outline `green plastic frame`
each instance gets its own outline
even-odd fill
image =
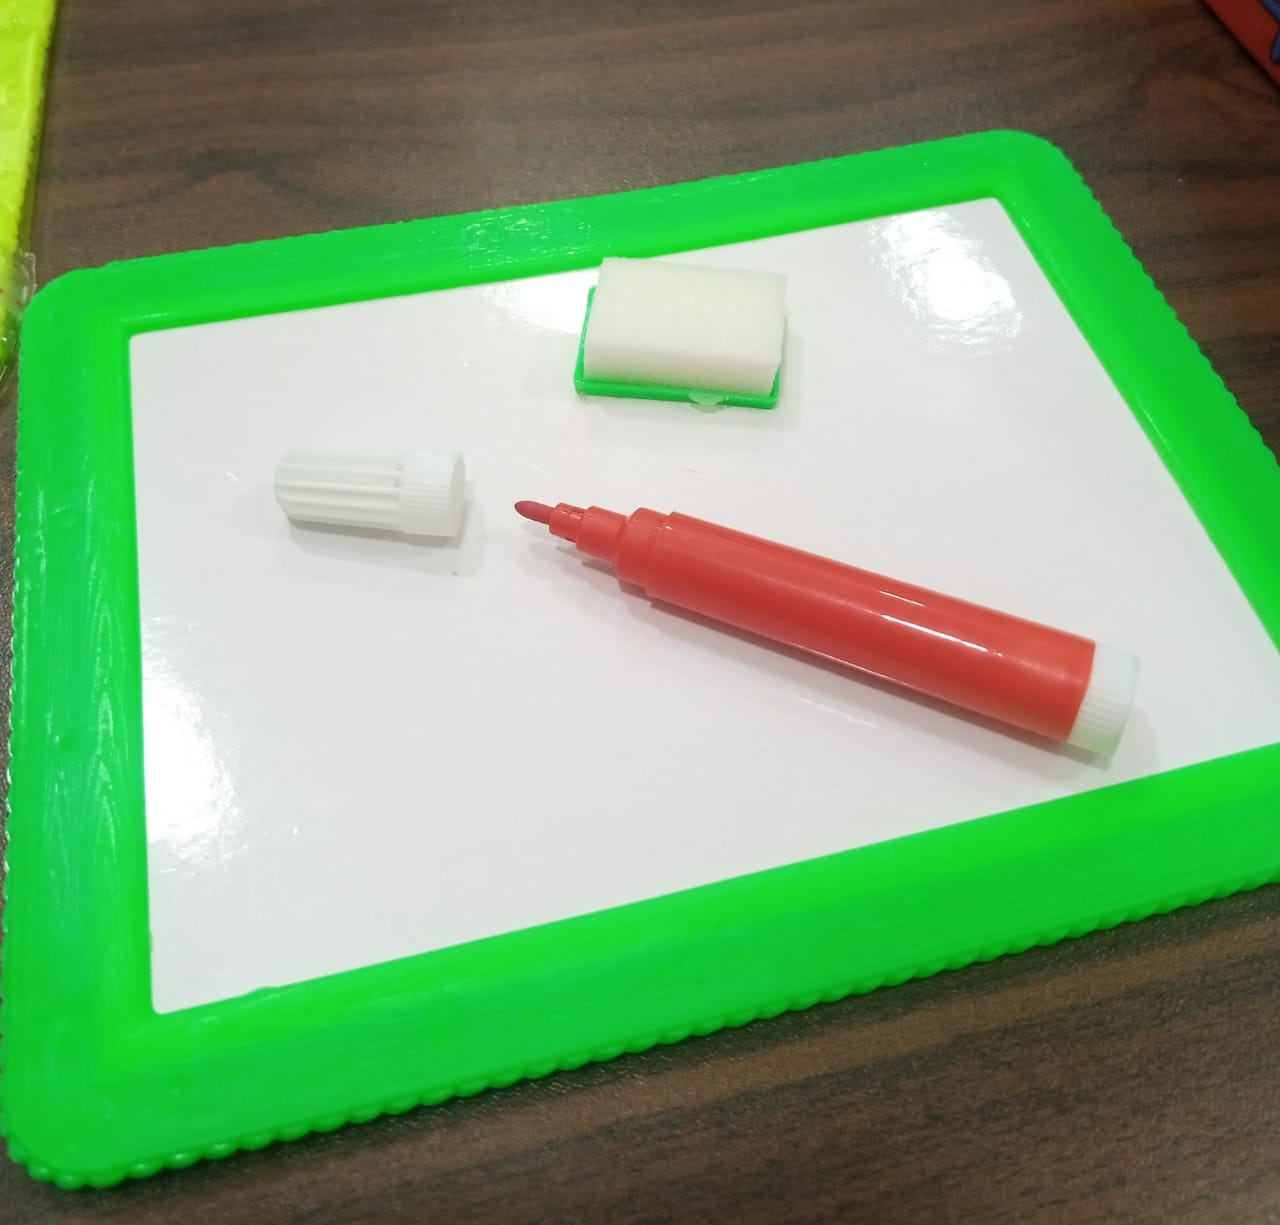
[[[769,392],[763,395],[740,392],[721,392],[710,389],[651,383],[637,383],[588,378],[585,374],[585,346],[595,289],[588,290],[586,308],[573,378],[576,389],[580,394],[684,402],[707,406],[723,405],[770,409],[776,406],[780,393],[781,373],[780,369]]]
[[[500,937],[160,1016],[151,1009],[138,603],[128,341],[137,332],[592,266],[606,255],[651,256],[990,196],[1002,203],[1201,519],[1273,639],[1280,637],[1280,565],[1272,534],[1280,516],[1280,469],[1063,155],[1037,138],[1003,131],[676,186],[143,260],[69,274],[39,293],[29,313],[22,361],[11,808],[3,989],[3,1126],[13,1157],[60,1186],[101,1185],[576,1066],[1012,952],[1280,879],[1280,744],[1097,791]]]

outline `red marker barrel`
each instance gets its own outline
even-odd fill
[[[521,503],[517,508],[590,555],[612,563],[621,581],[641,587],[648,596],[762,637],[832,659],[1001,722],[1094,752],[1110,753],[1119,739],[1132,699],[1137,670],[1136,657],[1076,635],[695,518],[640,509],[628,517],[603,509]]]

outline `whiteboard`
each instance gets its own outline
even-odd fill
[[[1280,657],[1170,476],[998,203],[985,200],[671,256],[786,275],[788,326],[781,399],[773,411],[577,397],[571,379],[591,270],[136,335],[131,357],[143,660],[143,714],[154,1007],[165,1012],[411,955],[999,812],[1272,743],[1280,738]],[[652,605],[512,511],[518,497],[690,513],[1096,638],[1142,656],[1136,707],[1117,753],[1105,762],[1009,732],[917,697]],[[406,447],[456,445],[467,456],[470,502],[462,535],[446,545],[290,526],[271,497],[272,467],[290,446]]]

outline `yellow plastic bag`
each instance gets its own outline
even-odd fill
[[[46,59],[56,0],[0,0],[0,379],[4,378],[16,349],[18,327],[25,302],[30,290],[29,259],[23,251],[27,206],[36,162]]]

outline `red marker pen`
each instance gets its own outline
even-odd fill
[[[1097,753],[1110,753],[1118,741],[1132,700],[1137,671],[1137,657],[1085,638],[683,515],[640,509],[628,517],[608,510],[522,501],[515,509],[587,554],[612,563],[620,581],[640,587],[649,597],[873,674],[1004,723]]]

